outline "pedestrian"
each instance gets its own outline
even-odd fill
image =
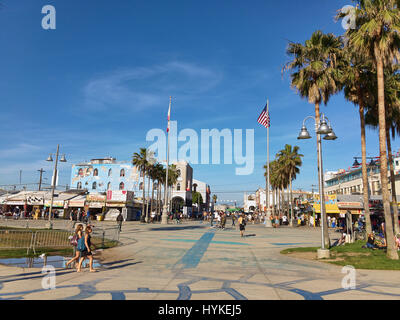
[[[153,211],[151,213],[151,223],[154,223],[156,218],[156,213],[157,212]]]
[[[280,222],[278,216],[275,216],[275,226],[277,229],[280,225]]]
[[[35,211],[34,219],[37,220],[39,219],[40,211],[40,210],[38,207]]]
[[[124,221],[121,211],[117,217],[117,221],[119,230],[120,233],[122,231],[122,227],[123,219]]]
[[[214,214],[212,213],[210,213],[210,226],[213,227]]]
[[[232,227],[236,226],[235,225],[236,216],[235,213],[233,213],[231,214],[232,220]]]
[[[223,230],[225,229],[226,219],[226,214],[222,213],[221,216],[221,229]]]
[[[77,224],[75,228],[74,236],[72,238],[70,242],[73,247],[74,245],[75,256],[70,260],[66,263],[66,268],[68,268],[70,264],[74,262],[79,260],[80,255],[80,251],[78,250],[77,249],[78,242],[83,236],[83,225],[81,224]]]
[[[91,210],[87,209],[86,216],[86,223],[90,223],[90,211]]]
[[[83,261],[85,258],[89,258],[89,264],[90,272],[97,272],[97,270],[93,268],[93,256],[91,248],[92,245],[91,240],[92,226],[88,225],[85,229],[85,233],[83,237],[79,239],[78,243],[77,248],[80,252],[80,258],[78,266],[77,272],[81,272],[81,268]]]
[[[246,221],[244,215],[242,214],[239,218],[238,220],[239,226],[241,237],[244,237],[244,233],[246,224]]]

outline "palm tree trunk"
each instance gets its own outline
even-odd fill
[[[293,201],[292,192],[292,178],[290,174],[289,180],[290,178],[289,182],[290,180],[290,202],[291,216],[293,220],[294,217]]]
[[[145,174],[145,170],[142,171],[143,175],[143,187],[142,204],[142,211],[141,222],[145,222],[145,181],[146,177]]]
[[[394,260],[398,260],[399,258],[395,245],[393,230],[393,223],[390,205],[388,187],[388,175],[386,141],[386,117],[385,106],[384,83],[384,77],[383,60],[380,54],[380,50],[377,43],[375,46],[375,53],[377,69],[378,95],[378,104],[379,126],[380,163],[381,167],[380,173],[381,177],[381,185],[385,219],[385,228],[387,247],[387,258]]]
[[[148,177],[148,186],[146,200],[146,213],[147,221],[149,224],[150,220],[149,203],[150,197],[150,174]]]
[[[366,230],[367,234],[372,233],[372,229],[370,216],[369,201],[369,194],[368,175],[368,171],[366,157],[366,143],[365,126],[364,107],[361,94],[359,94],[359,110],[361,129],[361,138],[362,160],[362,172],[363,192],[363,196],[364,208],[366,224]]]
[[[150,205],[150,214],[153,210],[153,206],[154,196],[154,185],[155,183],[153,179],[152,184],[152,193]]]
[[[272,188],[272,213],[275,217],[276,214],[275,209],[275,188]]]
[[[322,195],[323,199],[320,199],[321,208],[321,217],[323,220],[324,226],[324,230],[323,234],[324,242],[326,248],[330,248],[330,242],[328,228],[328,224],[326,210],[323,210],[322,210],[322,206],[325,206],[325,198],[324,200],[325,195],[323,193]],[[317,154],[318,162],[318,174],[322,174],[323,176],[323,172],[321,172],[323,168],[320,168],[319,163],[323,161],[320,158],[320,154],[319,150],[320,146],[320,142],[321,136],[317,134],[317,146],[318,150]],[[320,107],[319,103],[315,103],[315,111],[316,125],[319,125],[320,119]],[[324,186],[320,184],[320,188],[323,190]],[[322,225],[322,220],[321,222],[321,227]]]
[[[392,206],[393,212],[392,216],[394,227],[394,232],[396,235],[400,233],[399,222],[398,215],[399,217],[397,199],[396,193],[397,195],[395,184],[395,177],[392,152],[391,144],[391,140],[389,130],[389,126],[387,126],[386,129],[387,146],[388,150],[389,159],[390,171],[390,175],[392,194]]]

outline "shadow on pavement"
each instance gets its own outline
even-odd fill
[[[201,225],[203,226],[177,226],[165,227],[155,228],[151,228],[148,230],[155,231],[171,231],[186,230],[203,229],[207,229],[210,227],[206,225]]]

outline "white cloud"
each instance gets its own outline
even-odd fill
[[[169,95],[175,96],[179,96],[181,100],[189,99],[193,95],[199,94],[209,90],[216,86],[222,79],[222,74],[209,68],[187,63],[174,61],[163,65],[158,65],[150,67],[139,67],[131,69],[119,70],[109,74],[93,79],[87,83],[84,89],[85,106],[90,109],[103,110],[103,111],[111,109],[129,112],[136,111],[142,111],[147,109],[167,105]]]
[[[22,143],[13,147],[5,149],[0,149],[0,159],[8,159],[23,156],[28,156],[34,153],[42,150],[44,148],[35,145],[23,143]]]

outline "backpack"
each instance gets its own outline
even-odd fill
[[[84,251],[86,249],[85,242],[85,238],[83,235],[77,242],[77,250],[80,251]]]

